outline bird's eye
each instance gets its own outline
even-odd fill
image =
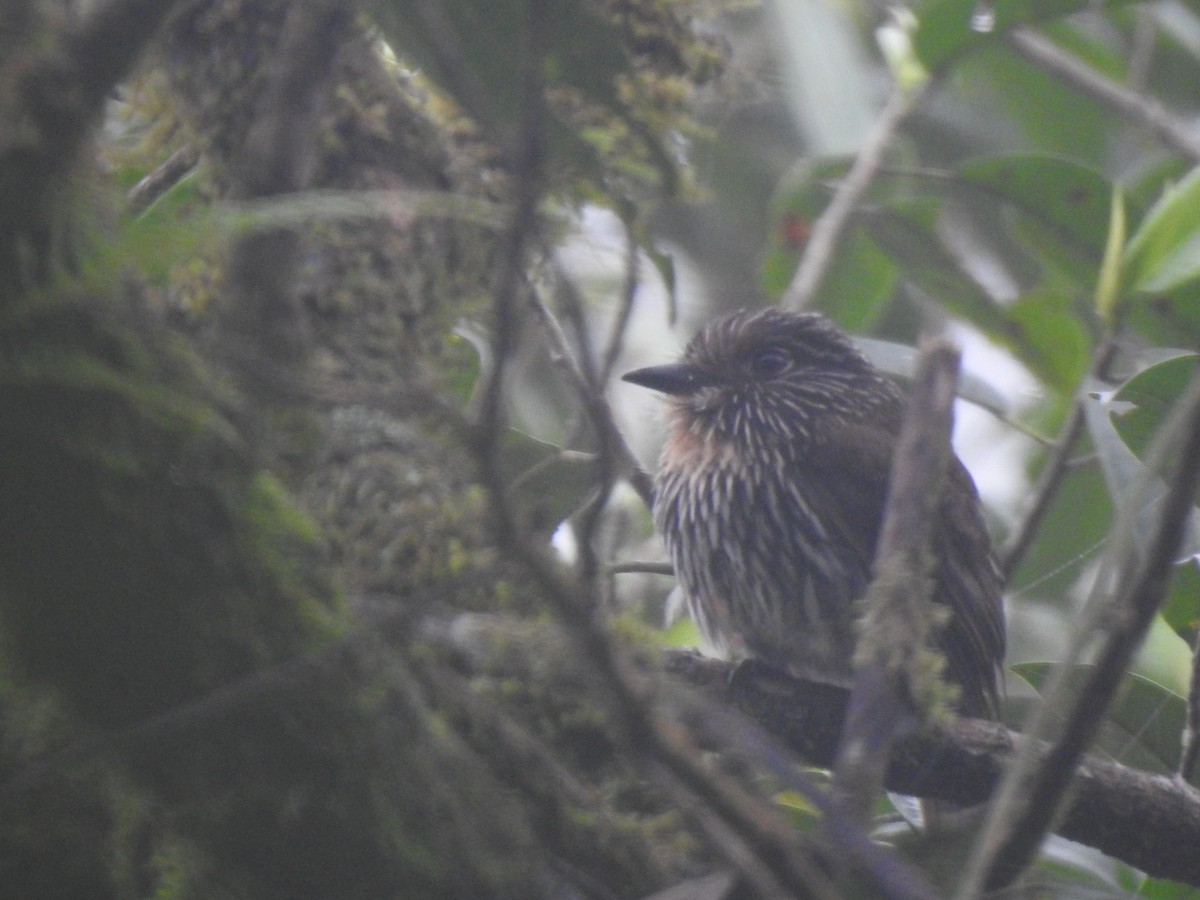
[[[784,373],[791,365],[792,361],[791,357],[784,349],[777,347],[768,347],[753,352],[747,358],[746,363],[749,373],[755,377],[762,378],[774,378]]]

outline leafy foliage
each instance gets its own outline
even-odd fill
[[[598,637],[575,620],[627,615],[661,625],[663,576],[606,578],[605,564],[655,552],[643,503],[612,490],[621,476],[638,479],[612,432],[604,396],[646,460],[655,452],[645,410],[608,384],[626,366],[663,359],[712,311],[787,301],[796,270],[824,252],[814,305],[860,336],[879,365],[903,379],[919,334],[951,325],[968,347],[962,397],[990,414],[963,443],[986,499],[1007,571],[1013,721],[1057,680],[1071,697],[1095,677],[1096,665],[1064,658],[1088,596],[1104,600],[1110,568],[1148,552],[1174,467],[1161,435],[1195,386],[1200,341],[1200,145],[1187,128],[1200,101],[1200,12],[1195,4],[927,0],[896,19],[822,4],[622,0],[372,0],[327,85],[300,81],[315,123],[309,188],[237,206],[240,170],[269,152],[253,140],[290,6],[197,3],[167,39],[136,27],[138,3],[78,4],[83,29],[53,17],[13,16],[29,40],[0,39],[0,209],[0,583],[0,774],[23,803],[0,834],[22,878],[56,868],[75,893],[192,896],[218,885],[245,896],[282,896],[356,872],[351,895],[372,896],[403,882],[435,897],[552,891],[565,870],[629,897],[657,890],[714,856],[662,798],[630,774],[652,741],[620,719],[622,690],[596,683]],[[1180,764],[1200,606],[1199,528],[1182,541],[1160,611],[1091,749],[1145,771],[1172,774]],[[1052,842],[1031,877],[1058,896],[1190,897],[1193,890]],[[202,720],[193,754],[146,750],[135,738],[211,695],[290,668],[284,700]],[[260,403],[262,334],[235,324],[300,325],[292,410]],[[288,259],[258,259],[259,291],[238,285],[225,246],[268,229],[305,231],[295,272]],[[391,601],[406,625],[425,613],[451,623],[356,637],[345,594]],[[580,617],[521,547],[545,551],[553,534],[574,539]],[[866,87],[894,82],[898,128],[846,138],[818,109],[870,122],[882,104]],[[536,637],[506,645],[461,637],[520,614]],[[298,302],[255,320],[249,307],[296,274]],[[799,829],[821,827],[808,796],[771,786]],[[960,877],[960,859],[938,844],[912,855],[931,871]],[[836,73],[785,23],[810,23],[803,40],[850,49]],[[861,190],[827,247],[815,240],[859,176]],[[149,190],[181,143],[202,161]],[[145,50],[152,93],[128,89],[124,69]],[[474,443],[492,448],[492,484],[467,465]],[[290,457],[269,438],[297,428],[313,440]],[[656,636],[663,646],[695,642],[691,625],[679,622]],[[499,434],[474,431],[497,385]],[[537,200],[527,221],[509,222],[523,189]],[[93,131],[103,97],[118,88],[104,131]],[[556,638],[544,609],[585,637]],[[35,765],[64,748],[63,777]],[[313,658],[336,674],[308,689]],[[293,7],[320,16],[334,7],[313,0]],[[457,646],[449,664],[427,632]],[[96,150],[114,169],[76,164]]]

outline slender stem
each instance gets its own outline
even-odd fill
[[[551,357],[564,373],[583,402],[590,418],[599,433],[602,445],[610,447],[618,468],[649,508],[652,500],[653,487],[651,476],[642,469],[633,452],[617,427],[610,407],[600,390],[594,386],[582,369],[560,324],[536,292],[530,292],[529,301],[549,339],[553,353]]]
[[[898,130],[924,93],[925,85],[917,88],[896,85],[846,176],[839,185],[830,203],[814,224],[803,256],[791,281],[781,299],[781,305],[787,309],[802,310],[814,302],[831,267],[838,244],[854,210],[878,174],[885,153]]]
[[[1200,134],[1183,119],[1168,110],[1151,95],[1133,90],[1103,75],[1044,36],[1026,27],[1018,27],[1009,32],[1006,39],[1008,44],[1019,56],[1084,94],[1151,132],[1170,148],[1193,161],[1200,161]]]
[[[1087,398],[1081,394],[1076,399],[1058,440],[1054,445],[1033,491],[1034,501],[1020,526],[1000,553],[1000,565],[1006,584],[1023,560],[1067,475],[1074,450],[1083,432]],[[1092,377],[1103,378],[1116,352],[1117,344],[1108,339],[1097,350],[1091,370]]]
[[[608,345],[604,354],[600,378],[602,384],[607,383],[622,352],[637,290],[640,280],[640,258],[638,244],[632,228],[626,227],[625,276],[621,300]]]

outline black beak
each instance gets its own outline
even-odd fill
[[[644,368],[632,371],[622,376],[622,380],[673,396],[681,396],[690,394],[712,383],[712,379],[695,366],[684,363]]]

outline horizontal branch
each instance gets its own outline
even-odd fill
[[[1200,843],[1200,791],[1174,777],[1143,772],[1092,757],[1085,757],[1078,771],[1069,808],[1056,831],[1064,837],[1098,849],[1153,876],[1200,886],[1200,857],[1194,850]],[[831,685],[799,681],[753,666],[740,666],[679,650],[670,653],[668,669],[716,701],[731,704],[761,724],[801,757],[818,766],[832,766],[848,699],[848,691]],[[995,789],[1006,763],[1024,738],[996,723],[963,719],[937,729],[930,728],[897,739],[886,779],[887,789],[915,796],[940,798],[968,806],[985,801]]]

